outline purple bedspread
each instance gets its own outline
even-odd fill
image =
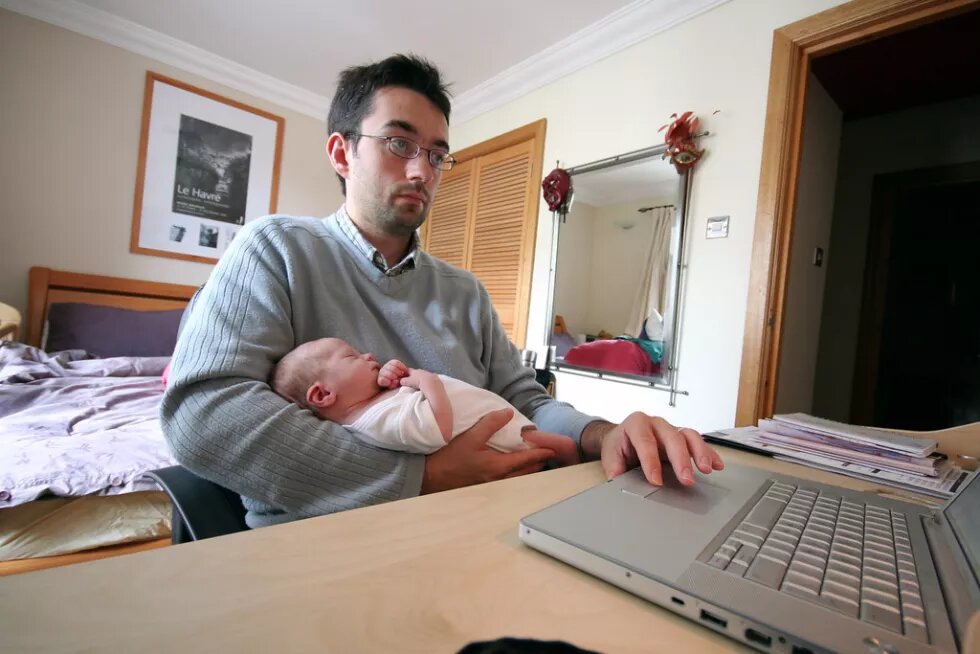
[[[31,501],[46,493],[61,495],[111,494],[158,488],[154,483],[139,479],[148,470],[175,465],[159,427],[158,412],[163,390],[160,378],[169,357],[135,357],[93,358],[78,349],[51,354],[19,343],[0,342],[0,509]]]

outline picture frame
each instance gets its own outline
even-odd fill
[[[216,263],[244,223],[276,211],[285,121],[282,117],[148,70],[146,76],[130,247],[130,252],[207,263]]]

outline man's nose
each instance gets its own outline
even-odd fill
[[[426,154],[423,150],[419,156],[412,159],[407,160],[407,167],[406,172],[409,180],[418,180],[427,185],[432,181],[435,172],[428,160]]]

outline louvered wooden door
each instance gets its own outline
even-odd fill
[[[487,289],[504,328],[511,340],[522,345],[525,341],[527,300],[530,284],[530,264],[533,259],[533,238],[526,237],[535,222],[527,219],[529,207],[529,183],[531,171],[531,142],[524,142],[480,158],[476,173],[476,191],[474,219],[471,224],[471,241],[468,267],[481,281]]]
[[[470,160],[457,165],[450,171],[444,174],[421,235],[425,250],[434,256],[460,268],[467,269],[467,253],[469,225],[472,219],[471,215],[475,160]]]
[[[460,163],[444,175],[428,218],[421,231],[422,244],[430,254],[456,266],[473,272],[486,288],[508,337],[521,348],[525,343],[538,204],[537,192],[541,177],[541,159],[544,131],[544,120],[462,151],[456,155]]]

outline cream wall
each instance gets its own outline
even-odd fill
[[[842,421],[849,421],[870,217],[873,184],[875,175],[947,165],[980,161],[980,94],[963,99],[935,104],[844,123],[841,139],[839,168],[819,348],[820,365],[816,372],[813,406],[818,415]],[[909,322],[913,330],[916,320],[927,320],[929,316],[913,316]]]
[[[799,174],[798,191],[790,257],[775,407],[777,413],[812,412],[814,381],[818,360],[817,356],[828,264],[826,260],[832,224],[842,121],[842,112],[815,77],[810,75]],[[823,265],[818,267],[813,264],[813,254],[816,247],[824,249],[825,259]]]
[[[285,117],[285,126],[278,208],[280,212],[323,216],[341,203],[339,187],[323,151],[325,123],[158,62],[48,24],[0,8],[0,137],[5,165],[0,180],[0,300],[24,310],[29,266],[38,265],[73,271],[197,285],[207,280],[211,265],[129,253],[129,247],[145,74],[150,69]]]
[[[543,117],[548,120],[544,157],[545,168],[558,159],[567,167],[658,143],[662,137],[657,131],[672,113],[693,109],[713,134],[701,142],[709,152],[695,170],[689,216],[690,224],[678,378],[679,389],[689,392],[670,408],[666,392],[558,373],[558,396],[595,415],[618,421],[633,410],[643,410],[705,431],[734,424],[759,174],[773,29],[841,3],[836,0],[734,0],[450,130],[454,149],[465,147]],[[527,346],[544,344],[551,231],[549,212],[540,204]],[[708,216],[731,215],[730,236],[725,239],[704,240],[705,223]]]

